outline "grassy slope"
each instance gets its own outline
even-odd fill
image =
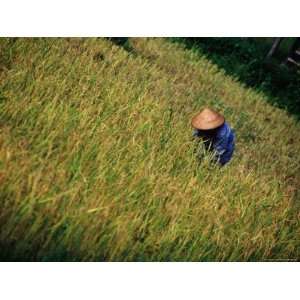
[[[300,70],[292,69],[292,70],[281,64],[288,54],[278,55],[281,51],[276,52],[276,59],[275,57],[267,61],[265,58],[270,49],[260,38],[256,39],[226,38],[171,38],[172,41],[183,43],[187,48],[191,48],[195,53],[199,53],[201,57],[206,56],[209,60],[220,68],[224,70],[227,75],[234,77],[248,86],[266,95],[265,99],[274,106],[285,109],[291,114],[300,120]],[[282,41],[285,43],[290,39]]]
[[[300,158],[297,152],[300,146],[299,124],[284,112],[267,104],[265,96],[243,86],[208,61],[177,45],[162,39],[132,39],[131,43],[135,51],[134,55],[104,39],[19,39],[15,41],[1,39],[0,100],[0,195],[1,199],[0,224],[1,259],[6,260],[133,260],[254,260],[299,258],[300,241],[299,206]],[[233,162],[221,169],[210,164],[208,155],[200,164],[195,158],[195,143],[191,140],[190,117],[205,105],[211,105],[223,112],[237,133],[237,148]]]

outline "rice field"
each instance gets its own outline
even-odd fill
[[[266,95],[245,86],[235,78],[229,76],[205,57],[163,38],[130,38],[130,51],[104,38],[0,38],[0,260],[5,261],[246,261],[299,260],[300,256],[300,133],[300,123],[285,111],[270,105]],[[191,119],[193,115],[207,105],[224,114],[226,119],[234,129],[237,137],[236,149],[232,161],[222,168],[212,163],[210,154],[192,139]]]

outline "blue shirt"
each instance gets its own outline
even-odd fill
[[[214,150],[215,150],[216,157],[220,164],[224,165],[229,162],[232,157],[234,151],[235,145],[235,136],[234,132],[226,122],[224,122],[224,124],[217,129],[215,133],[215,134],[210,141]],[[201,131],[194,129],[193,137],[194,136],[195,136],[199,137]]]

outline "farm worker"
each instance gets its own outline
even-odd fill
[[[194,129],[193,132],[193,136],[198,138],[202,138],[207,149],[214,151],[215,157],[218,162],[222,165],[224,165],[229,162],[232,157],[234,151],[235,143],[235,136],[233,131],[225,120],[224,116],[217,112],[209,108],[202,109],[202,111],[192,118],[191,124]]]

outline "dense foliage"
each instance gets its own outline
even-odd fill
[[[0,200],[0,256],[2,260],[53,261],[57,260],[110,261],[199,261],[300,259],[299,187],[300,179],[300,124],[285,111],[270,105],[271,99],[264,92],[244,86],[236,77],[229,76],[214,60],[166,39],[130,39],[128,48],[106,39],[0,39]],[[209,153],[203,153],[202,144],[197,145],[191,137],[190,117],[205,106],[211,106],[223,113],[237,135],[236,151],[233,159],[227,166],[220,168],[211,162]]]
[[[240,38],[175,38],[174,40],[185,44],[187,48],[193,49],[196,53],[198,52],[200,56],[205,55],[221,68],[225,70],[227,74],[235,77],[248,86],[256,89],[265,93],[269,102],[274,105],[286,109],[300,119],[300,71],[295,68],[289,68],[282,63],[288,55],[288,45],[282,49],[280,47],[272,60],[266,60],[266,56],[271,46],[265,39],[253,38],[244,39]],[[290,43],[293,41],[285,41]]]

